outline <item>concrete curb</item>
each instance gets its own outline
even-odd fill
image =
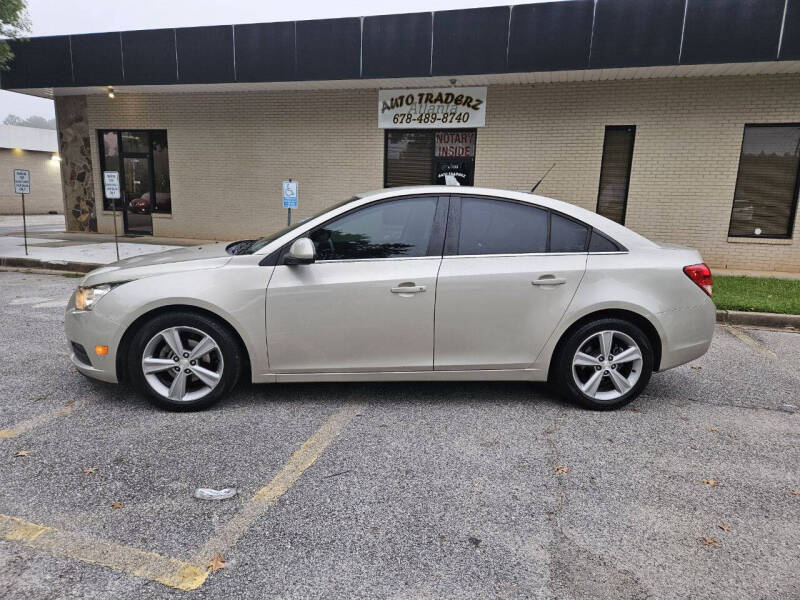
[[[791,328],[800,330],[800,315],[796,315],[769,313],[722,310],[717,310],[716,317],[717,322],[722,323],[737,325],[779,328]]]
[[[0,267],[13,268],[29,268],[44,269],[58,271],[86,273],[99,267],[103,264],[66,261],[48,261],[30,258],[14,257],[0,257]]]

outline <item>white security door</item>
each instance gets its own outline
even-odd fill
[[[316,262],[306,265],[278,264],[267,289],[267,340],[270,370],[280,373],[432,370],[433,366],[433,322],[437,272],[441,261],[442,231],[434,227],[439,199],[433,195],[383,201],[358,208],[309,233],[316,250]]]
[[[461,215],[455,240],[448,231],[448,250],[452,246],[452,254],[443,258],[437,285],[434,364],[436,370],[486,369],[518,369],[530,367],[564,313],[576,291],[585,271],[588,228],[584,225],[531,205],[484,198],[465,197],[451,200],[451,206]],[[553,251],[548,252],[548,229],[552,235],[550,247]]]

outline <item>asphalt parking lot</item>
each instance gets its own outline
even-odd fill
[[[800,587],[800,333],[718,327],[711,352],[692,364],[654,376],[644,396],[620,412],[594,413],[571,406],[540,385],[516,383],[240,385],[230,399],[206,412],[183,414],[159,412],[131,389],[87,380],[71,368],[63,335],[63,309],[76,280],[57,275],[0,272],[0,595],[4,598],[537,598],[799,598]],[[238,487],[237,497],[219,503],[194,499],[193,490],[200,487]]]

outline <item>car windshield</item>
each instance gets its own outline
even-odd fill
[[[329,206],[310,217],[301,220],[294,224],[284,228],[274,233],[251,242],[247,245],[237,249],[236,254],[253,254],[273,241],[304,224],[310,220],[314,219],[330,211],[340,207],[359,198],[358,196],[354,196],[331,206]]]

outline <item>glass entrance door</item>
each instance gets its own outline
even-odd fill
[[[150,160],[146,157],[124,157],[123,162],[124,175],[125,233],[153,235],[150,197],[151,193],[151,185]]]
[[[103,211],[121,211],[123,217],[124,233],[134,235],[153,235],[152,213],[171,214],[171,193],[167,144],[167,132],[163,130],[98,130],[101,168],[102,172],[118,172],[122,190],[121,199],[117,200],[107,198],[103,190]]]

